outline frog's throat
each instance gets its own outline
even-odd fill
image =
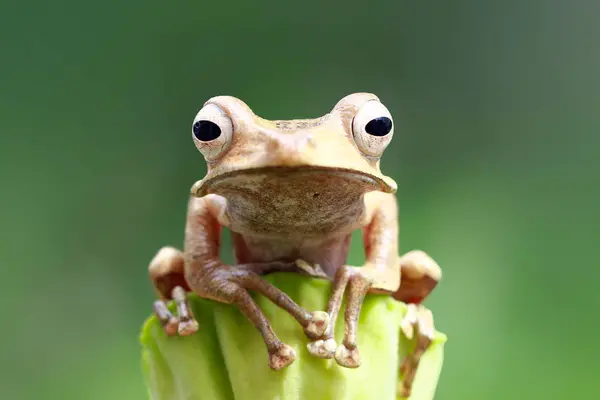
[[[198,181],[192,186],[191,191],[192,196],[199,197],[218,192],[219,187],[230,184],[235,186],[235,182],[240,179],[249,178],[260,175],[278,177],[284,177],[299,174],[304,174],[308,179],[312,175],[326,175],[334,177],[339,177],[341,181],[348,181],[361,184],[364,193],[372,191],[381,191],[387,193],[395,193],[397,188],[395,181],[385,176],[380,177],[375,175],[351,169],[326,167],[312,167],[308,168],[304,167],[273,166],[269,167],[252,168],[242,171],[233,171],[224,173]]]

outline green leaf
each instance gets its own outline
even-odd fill
[[[399,363],[414,346],[414,340],[408,340],[401,335],[399,326],[406,309],[406,305],[384,295],[370,295],[366,297],[361,314],[358,333],[358,342],[362,363],[358,369],[349,369],[338,366],[334,360],[325,360],[313,357],[305,348],[309,340],[297,322],[289,315],[262,296],[253,296],[270,321],[274,330],[281,340],[294,348],[298,359],[283,371],[273,371],[268,366],[267,352],[261,336],[251,323],[235,307],[189,295],[189,302],[201,327],[196,334],[186,337],[167,337],[155,316],[147,319],[141,333],[143,368],[150,396],[155,400],[195,400],[199,399],[222,400],[297,400],[396,399],[397,386],[400,382]],[[324,310],[331,290],[331,282],[289,273],[277,273],[264,277],[308,310]],[[443,347],[447,337],[437,332],[435,340],[423,357],[415,378],[411,400],[433,400],[443,360]],[[335,329],[337,342],[341,341],[344,329],[343,308]]]

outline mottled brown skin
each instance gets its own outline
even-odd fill
[[[372,94],[358,93],[341,99],[329,114],[317,119],[282,121],[268,121],[257,116],[239,99],[223,96],[210,99],[204,106],[216,105],[217,120],[233,126],[231,140],[227,142],[202,143],[195,139],[195,143],[207,158],[208,171],[205,177],[193,185],[189,203],[183,252],[170,248],[162,248],[150,265],[150,274],[162,300],[174,298],[178,304],[179,317],[172,316],[160,300],[154,307],[168,334],[191,334],[198,328],[182,294],[187,290],[206,298],[237,306],[264,336],[271,368],[280,369],[294,361],[294,351],[278,339],[267,319],[249,295],[248,290],[257,291],[291,314],[300,324],[312,341],[307,347],[314,356],[334,358],[342,366],[354,368],[361,364],[356,342],[358,318],[364,297],[368,292],[389,293],[399,300],[418,304],[433,288],[441,276],[437,265],[423,253],[414,252],[398,257],[398,219],[395,182],[380,172],[380,156],[362,151],[367,145],[382,151],[387,144],[383,139],[364,135],[357,140],[357,114],[369,101],[369,109],[380,106],[379,99]],[[300,272],[334,280],[333,290],[326,312],[307,312],[285,294],[260,277],[272,271]],[[351,233],[358,229],[363,231],[366,262],[361,268],[346,265]],[[226,265],[219,258],[219,239],[222,226],[232,230],[236,265]],[[333,338],[333,331],[344,294],[348,300],[345,315],[346,330],[342,343],[337,347]],[[404,369],[415,369],[419,360],[411,359]],[[407,271],[407,279],[400,282],[401,269]],[[408,325],[417,327],[419,321],[411,320]]]

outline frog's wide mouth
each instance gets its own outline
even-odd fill
[[[196,182],[192,187],[191,194],[197,197],[201,197],[212,193],[216,193],[225,187],[247,186],[249,182],[257,178],[263,178],[273,181],[283,181],[286,179],[297,182],[304,179],[310,184],[312,178],[319,177],[325,177],[339,180],[338,184],[352,183],[363,188],[363,192],[374,191],[381,191],[387,193],[394,193],[397,189],[385,180],[378,176],[361,171],[345,168],[293,166],[294,167],[282,166],[271,166],[265,167],[253,168],[241,171],[232,171],[223,173],[207,179]]]

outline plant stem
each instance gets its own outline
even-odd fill
[[[363,305],[358,333],[358,342],[362,363],[358,369],[349,369],[338,366],[334,360],[323,360],[311,356],[306,349],[307,339],[302,329],[292,317],[261,296],[255,296],[257,303],[267,316],[280,339],[294,348],[298,359],[283,371],[274,371],[268,368],[266,348],[257,330],[236,308],[190,295],[189,300],[200,327],[199,332],[187,337],[166,337],[157,318],[151,317],[145,322],[141,335],[144,373],[151,398],[155,400],[194,400],[199,399],[222,400],[301,400],[397,399],[396,392],[400,379],[398,374],[400,361],[411,351],[415,341],[406,339],[400,334],[399,325],[406,309],[405,305],[383,295],[368,295]],[[294,274],[277,273],[264,277],[308,310],[325,310],[331,286],[330,282]],[[411,400],[433,400],[443,360],[443,347],[446,340],[444,334],[436,333],[435,340],[422,359],[415,379]],[[343,309],[336,324],[335,337],[339,341],[344,334]]]

